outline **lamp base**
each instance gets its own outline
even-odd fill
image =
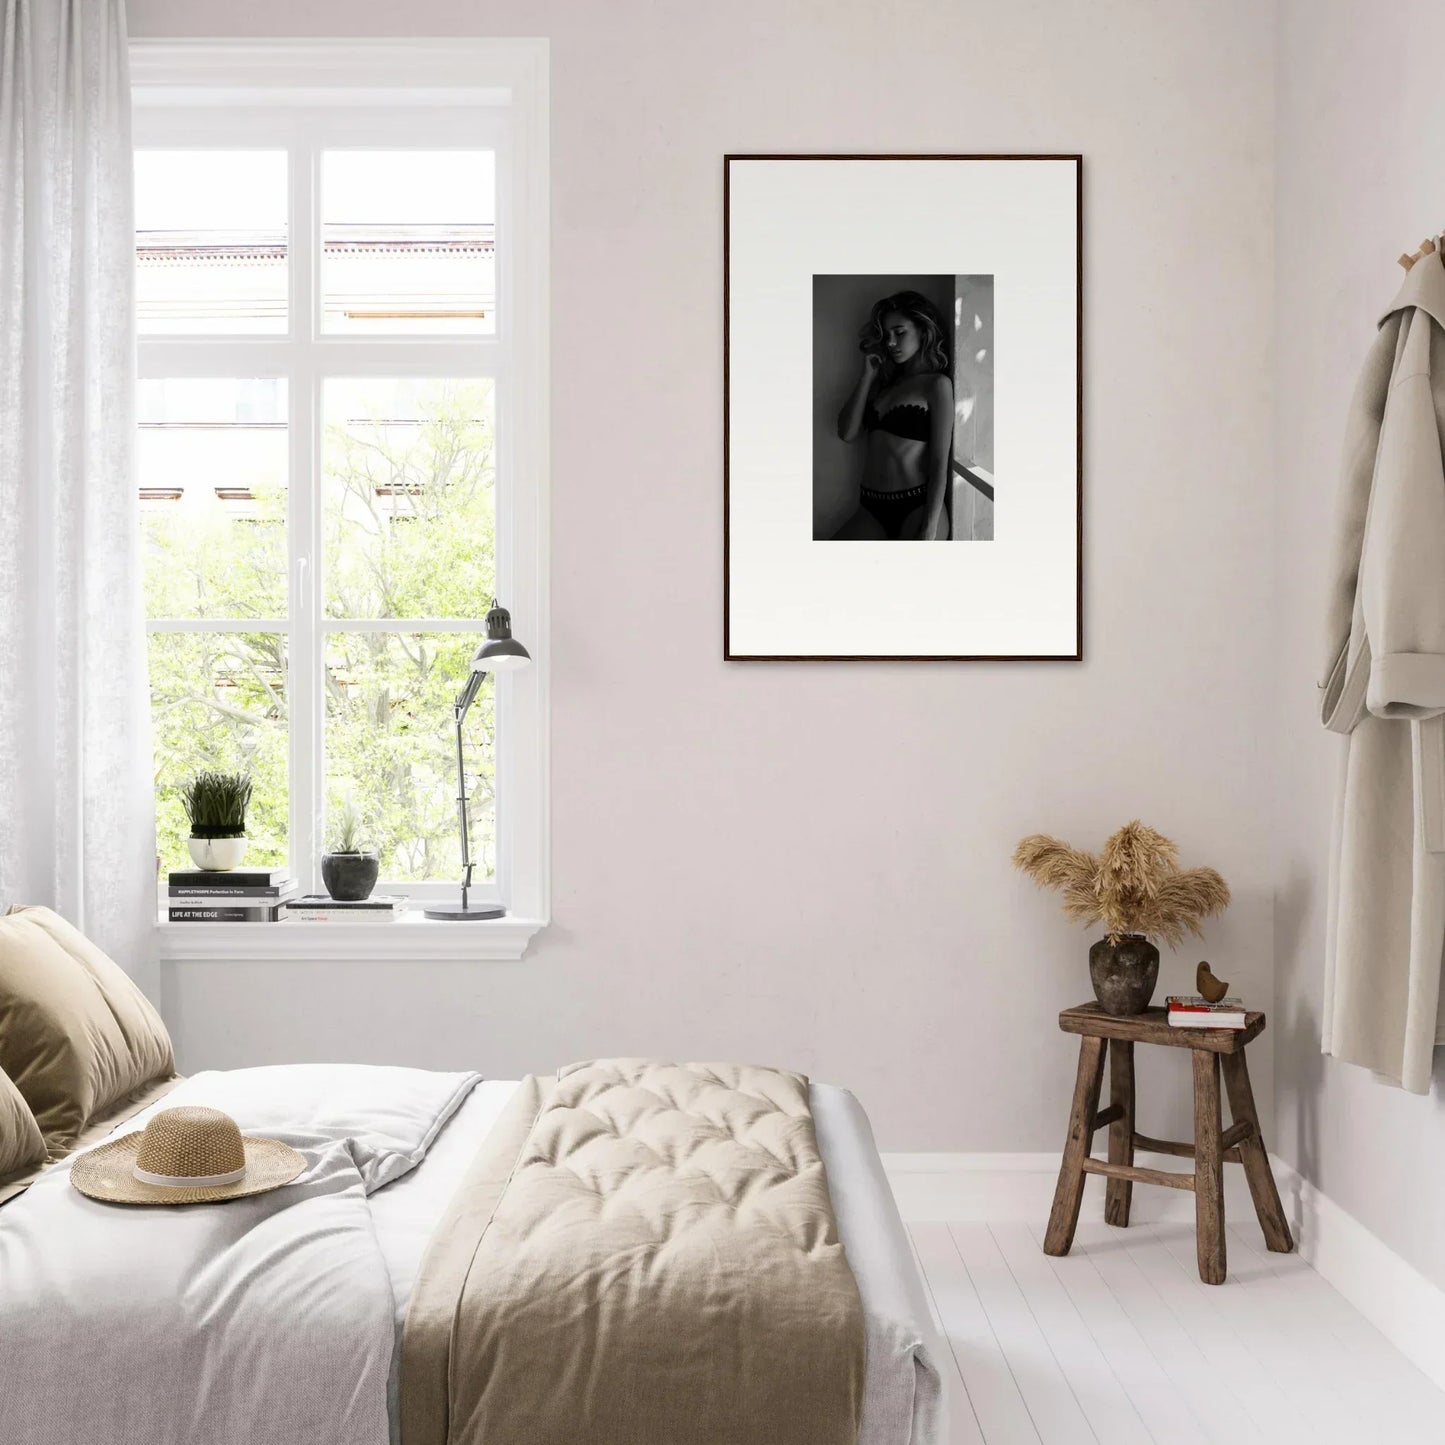
[[[466,905],[456,903],[427,908],[423,910],[424,918],[442,921],[467,921],[493,919],[505,916],[506,910],[501,905],[484,906]]]

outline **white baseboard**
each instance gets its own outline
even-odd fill
[[[1445,1390],[1445,1292],[1290,1166],[1271,1155],[1277,1181],[1302,1257],[1440,1389]]]
[[[1280,1193],[1302,1257],[1438,1387],[1445,1390],[1445,1293],[1285,1162],[1271,1156]],[[883,1155],[885,1168],[905,1222],[1035,1220],[1041,1225],[1049,1214],[1060,1160],[1058,1153],[934,1153]],[[1140,1222],[1193,1220],[1194,1200],[1190,1192],[1144,1186],[1133,1191],[1133,1217]],[[1226,1214],[1234,1220],[1253,1220],[1253,1208],[1241,1169],[1226,1168]],[[1085,1186],[1084,1218],[1102,1218],[1103,1179],[1091,1175]],[[1140,1153],[1136,1162],[1151,1167],[1180,1169],[1187,1161]]]
[[[883,1154],[883,1163],[905,1222],[985,1222],[1029,1217],[1043,1225],[1050,1211],[1060,1163],[1060,1153],[1021,1153]],[[1188,1191],[1142,1186],[1134,1189],[1131,1214],[1142,1223],[1194,1219],[1194,1197]],[[1226,1172],[1226,1211],[1232,1214],[1252,1209],[1244,1179],[1237,1166]],[[1084,1216],[1103,1218],[1104,1179],[1092,1175],[1085,1181]],[[1144,1167],[1187,1171],[1187,1160],[1139,1151],[1135,1162]]]

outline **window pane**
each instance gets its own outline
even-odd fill
[[[254,791],[247,816],[248,863],[274,865],[288,862],[288,719],[286,638],[276,634],[153,633],[149,639],[150,673],[156,782],[158,843],[163,868],[192,867],[186,843],[190,828],[178,791],[198,770],[209,769],[250,773]]]
[[[365,843],[379,851],[383,878],[400,881],[459,879],[461,866],[456,803],[456,764],[452,702],[467,676],[470,659],[481,639],[473,634],[344,633],[328,635],[325,660],[325,766],[328,832],[339,807],[349,801],[361,820]],[[495,869],[494,724],[492,680],[489,675],[466,717],[464,741],[475,882],[491,876]]]
[[[287,330],[287,157],[285,151],[136,151],[137,322],[141,334],[276,334]]]
[[[327,333],[495,333],[495,225],[494,157],[491,151],[331,151],[322,158],[322,327]]]
[[[138,468],[144,545],[147,616],[154,618],[284,618],[287,614],[286,486],[287,472],[287,392],[283,378],[141,380],[138,390]]]
[[[493,387],[490,380],[347,379],[327,381],[324,394],[325,448],[323,515],[327,615],[344,618],[481,618],[489,608],[494,582],[494,462]]]

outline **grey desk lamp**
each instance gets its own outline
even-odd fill
[[[470,855],[468,810],[463,748],[463,726],[465,718],[487,674],[524,667],[531,661],[525,647],[512,637],[509,612],[494,600],[485,620],[486,638],[478,647],[471,661],[469,677],[453,704],[458,782],[457,808],[461,845],[462,876],[460,904],[447,904],[425,908],[425,918],[446,921],[464,921],[496,918],[505,915],[504,906],[469,906],[468,895],[472,883],[473,863]]]

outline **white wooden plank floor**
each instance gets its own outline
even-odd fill
[[[1070,1256],[1055,1260],[1042,1254],[1042,1223],[914,1223],[909,1228],[947,1354],[953,1405],[949,1445],[1186,1445],[1441,1445],[1445,1440],[1445,1396],[1298,1255],[1269,1254],[1251,1221],[1228,1226],[1229,1280],[1218,1288],[1198,1281],[1191,1223],[1141,1223],[1124,1230],[1082,1221]]]

